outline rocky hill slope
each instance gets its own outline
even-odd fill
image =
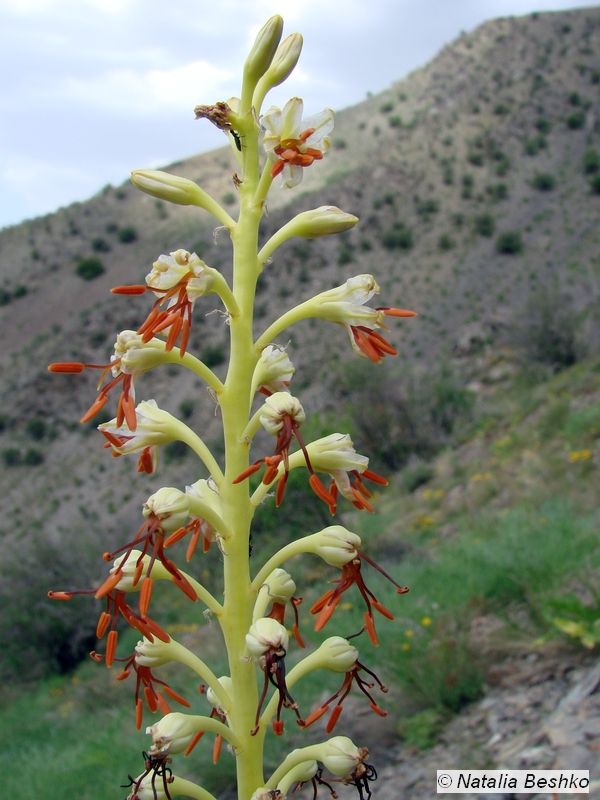
[[[401,354],[382,384],[394,399],[407,372],[426,375],[449,364],[450,354],[470,356],[482,345],[507,343],[544,360],[567,364],[587,354],[598,340],[600,274],[598,212],[600,200],[599,105],[600,66],[600,8],[495,20],[451,43],[430,63],[382,93],[338,114],[331,155],[310,170],[298,191],[276,193],[263,229],[265,237],[293,213],[329,202],[361,217],[361,226],[336,240],[291,243],[279,250],[260,287],[256,326],[257,332],[285,306],[343,281],[350,274],[374,272],[386,303],[415,308],[420,316],[390,334]],[[128,459],[109,460],[91,426],[75,423],[94,397],[93,376],[49,376],[45,364],[58,360],[108,361],[116,331],[136,327],[146,314],[146,298],[117,298],[107,292],[112,285],[140,281],[157,255],[184,246],[227,273],[228,241],[196,212],[166,205],[125,186],[108,186],[90,200],[0,232],[2,363],[0,446],[4,508],[0,545],[8,575],[27,575],[32,586],[71,583],[74,558],[83,585],[98,575],[97,541],[104,550],[125,529],[135,530],[141,502],[155,487],[155,480],[134,476]],[[343,374],[351,357],[343,333],[324,336],[319,326],[303,324],[291,333],[290,353],[298,369],[296,383],[310,413],[328,414],[333,404],[349,405]],[[138,397],[152,396],[167,409],[184,413],[211,438],[217,435],[213,404],[201,384],[185,376],[171,384],[174,367],[139,383]],[[195,179],[235,211],[232,155],[224,149],[169,166],[167,170]],[[208,302],[196,307],[192,345],[218,372],[226,357],[227,328]],[[175,450],[162,460],[173,486],[190,481],[190,460]],[[0,590],[4,601],[14,603],[11,581],[4,578]],[[69,626],[67,650],[79,651]],[[58,663],[70,663],[71,654],[60,651]],[[340,367],[330,371],[332,354]]]

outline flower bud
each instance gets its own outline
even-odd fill
[[[143,514],[146,518],[152,515],[156,516],[160,520],[161,526],[165,532],[171,533],[186,524],[189,514],[189,499],[185,493],[174,487],[163,487],[148,498],[144,504],[143,509]]]
[[[217,486],[211,477],[207,480],[202,478],[184,489],[188,499],[190,515],[197,517],[208,518],[212,521],[220,520],[223,514],[223,507]]]
[[[325,668],[335,672],[345,673],[353,668],[358,658],[358,650],[354,647],[345,639],[339,636],[333,636],[325,640],[314,654],[315,658],[319,659],[321,665]]]
[[[167,795],[164,789],[162,780],[156,780],[156,776],[154,771],[143,773],[137,777],[133,783],[134,790],[128,795],[127,800],[167,800]]]
[[[264,617],[258,619],[252,624],[246,637],[246,646],[248,651],[251,656],[258,658],[262,656],[270,650],[287,650],[289,639],[288,634],[284,626],[270,618]]]
[[[265,400],[260,416],[260,422],[264,429],[270,434],[277,435],[283,427],[285,415],[289,417],[298,424],[302,424],[306,417],[302,406],[298,399],[287,392],[276,392]]]
[[[207,700],[214,708],[219,710],[223,713],[226,713],[222,708],[219,700],[212,688],[208,686],[206,693]],[[219,683],[227,693],[231,696],[233,686],[231,677],[226,675],[217,679]]]
[[[138,169],[131,172],[131,182],[139,189],[157,198],[181,205],[194,205],[206,209],[206,196],[202,189],[189,179],[172,175],[163,171]]]
[[[316,774],[318,770],[318,762],[313,760],[302,762],[290,770],[279,783],[278,786],[285,794],[292,787],[298,784],[310,781]]]
[[[171,754],[177,754],[185,751],[192,738],[197,732],[197,724],[194,724],[194,718],[189,715],[178,712],[173,712],[167,714],[155,724],[146,728],[146,734],[151,735],[153,740],[153,749]]]
[[[269,576],[266,580],[263,585],[267,590],[269,598],[274,602],[285,603],[294,595],[296,588],[296,584],[288,572],[280,568],[276,568]]]
[[[339,525],[328,527],[313,535],[312,552],[321,557],[327,564],[340,568],[358,556],[357,550],[361,545],[361,538],[356,534]]]
[[[145,638],[137,642],[135,649],[135,660],[138,665],[149,667],[158,667],[175,660],[175,655],[174,651],[176,644],[173,639],[168,642],[164,642],[155,637],[153,642]]]
[[[283,31],[283,19],[278,15],[273,15],[265,24],[259,32],[244,65],[243,76],[244,84],[249,84],[252,89],[269,67],[275,55]]]
[[[338,777],[349,777],[365,756],[364,749],[357,748],[349,738],[344,736],[336,736],[321,745],[321,751],[319,759],[330,773]]]
[[[285,349],[276,345],[269,345],[264,348],[258,361],[254,372],[252,384],[255,390],[261,387],[265,387],[272,392],[277,392],[285,390],[289,384],[293,376],[295,369]]]
[[[355,226],[358,221],[358,217],[345,212],[334,206],[322,206],[318,208],[302,212],[295,216],[285,227],[289,229],[289,237],[294,236],[306,238],[314,238],[343,232]]]
[[[254,106],[258,111],[267,92],[287,79],[298,62],[302,50],[303,40],[301,34],[295,33],[286,37],[279,45],[269,68],[257,84],[253,99]]]

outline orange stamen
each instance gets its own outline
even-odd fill
[[[56,362],[48,365],[47,370],[52,373],[74,373],[74,374],[83,372],[85,368],[85,364],[78,362]]]
[[[364,613],[364,618],[365,628],[369,637],[369,638],[374,646],[379,646],[379,641],[377,635],[373,618],[368,611]]]
[[[115,630],[111,630],[108,635],[107,640],[105,659],[106,667],[109,668],[111,667],[114,660],[118,639],[118,632]]]
[[[217,764],[219,760],[222,748],[222,744],[223,738],[219,733],[215,739],[212,756],[213,764]]]
[[[96,637],[99,639],[103,638],[110,623],[111,619],[111,615],[106,612],[102,612],[98,620],[96,631]]]
[[[139,600],[139,606],[140,612],[144,617],[147,613],[149,608],[153,587],[153,581],[150,576],[146,576],[142,583]]]
[[[123,575],[122,570],[117,569],[115,573],[109,575],[105,581],[101,585],[95,593],[95,599],[101,599],[116,587]]]
[[[343,709],[341,704],[336,705],[326,725],[325,730],[328,734],[332,732],[341,714]]]
[[[110,292],[114,294],[125,295],[139,295],[143,294],[147,291],[147,287],[144,285],[122,285],[111,288]]]
[[[136,703],[136,729],[140,731],[143,717],[143,702],[139,697]]]
[[[193,750],[197,744],[204,735],[205,731],[198,731],[192,738],[190,742],[184,751],[184,756],[188,756]]]

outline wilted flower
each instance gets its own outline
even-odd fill
[[[303,721],[299,712],[297,704],[289,692],[286,683],[285,657],[289,640],[286,629],[278,622],[271,618],[260,618],[252,624],[246,638],[246,646],[250,655],[257,659],[264,674],[264,684],[258,704],[255,721],[255,727],[252,732],[253,736],[257,733],[260,725],[260,716],[267,692],[269,684],[274,685],[278,692],[279,696],[275,720],[273,722],[273,729],[276,735],[281,735],[283,731],[283,722],[280,717],[282,708],[289,708],[293,710],[297,718],[298,724],[302,725]]]
[[[318,615],[315,625],[315,630],[321,630],[328,622],[340,601],[342,594],[352,586],[356,584],[367,608],[364,614],[364,626],[373,644],[378,645],[378,641],[373,614],[373,608],[388,619],[394,618],[391,612],[381,603],[377,599],[373,593],[365,584],[361,571],[361,564],[363,560],[371,565],[396,587],[397,593],[402,594],[408,592],[408,587],[401,586],[384,570],[375,562],[363,553],[357,551],[356,556],[341,567],[342,573],[335,589],[328,590],[311,608],[311,613]]]

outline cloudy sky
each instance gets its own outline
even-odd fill
[[[427,61],[445,44],[461,33],[492,17],[598,4],[584,0],[431,0],[304,0],[294,3],[271,0],[56,0],[0,0],[0,228],[92,195],[107,183],[120,184],[132,168],[159,166],[222,144],[222,136],[205,121],[195,122],[191,110],[197,103],[209,103],[239,94],[239,76],[246,51],[260,25],[273,13],[283,14],[287,33],[300,30],[306,42],[297,73],[273,99],[281,105],[291,95],[304,96],[306,112],[312,113],[327,105],[338,109],[363,99],[368,91],[377,92]]]

